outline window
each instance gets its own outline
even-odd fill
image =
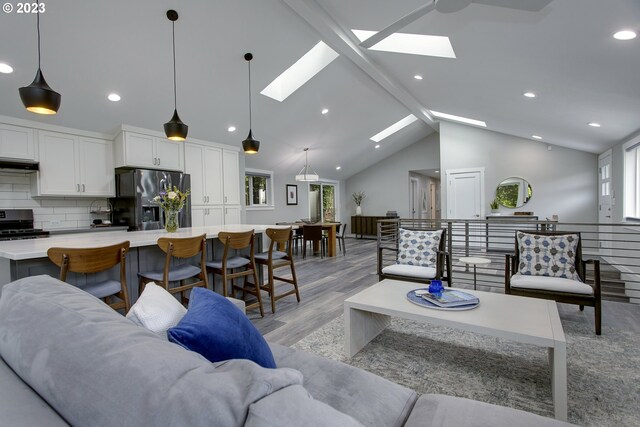
[[[624,153],[624,216],[627,218],[640,219],[640,138],[637,138],[623,145]],[[608,188],[602,188],[602,192],[610,192]]]
[[[314,183],[309,185],[309,205],[310,217],[312,220],[331,221],[335,221],[337,216],[336,208],[337,190],[337,184],[324,182],[316,184]]]
[[[272,188],[273,176],[273,171],[268,171],[252,169],[245,169],[245,204],[249,209],[254,208],[274,208]]]

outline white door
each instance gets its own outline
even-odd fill
[[[156,148],[157,166],[163,170],[171,170],[182,171],[183,167],[181,159],[181,152],[183,144],[178,142],[171,141],[163,138],[155,138]]]
[[[599,156],[599,224],[599,251],[601,255],[611,255],[611,239],[612,241],[611,227],[601,224],[610,224],[612,221],[612,171],[611,160],[612,152],[609,150]]]
[[[185,143],[185,173],[190,174],[191,190],[191,202],[194,206],[206,204],[204,169],[203,165],[204,161],[203,157],[204,147],[195,144]]]
[[[80,154],[79,161],[81,192],[83,196],[98,196],[111,197],[115,196],[115,181],[112,142],[99,139],[81,137],[79,140],[79,146]]]
[[[223,150],[223,177],[224,199],[224,204],[236,205],[240,205],[240,197],[239,188],[240,184],[239,167],[239,156],[237,151]]]
[[[128,132],[125,133],[126,150],[126,164],[129,166],[152,167],[157,167],[157,160],[154,154],[154,137],[145,135]]]
[[[410,192],[409,196],[410,200],[410,207],[409,205],[410,217],[413,219],[420,217],[420,209],[419,182],[417,178],[412,177],[410,180]]]
[[[224,224],[241,224],[241,210],[240,206],[236,206],[226,207],[225,205],[224,212]]]
[[[437,219],[436,210],[436,186],[435,184],[432,180],[429,184],[429,218],[432,219]]]
[[[205,195],[207,198],[207,204],[215,204],[219,205],[224,203],[223,193],[222,154],[222,150],[218,148],[206,148],[204,154],[204,169],[205,191]],[[238,160],[236,156],[236,165]]]
[[[78,137],[71,135],[55,132],[39,131],[38,135],[40,160],[39,169],[40,195],[68,195],[79,196],[81,188],[79,182],[78,161],[77,157],[78,153]]]
[[[205,219],[207,208],[200,206],[191,206],[192,227],[201,227],[205,226]]]
[[[461,220],[481,220],[484,212],[484,168],[475,168],[477,169],[453,170],[446,171],[447,198],[447,218]],[[484,227],[482,224],[476,224],[470,223],[468,235],[465,234],[464,226],[454,231],[454,234],[461,235],[455,240],[464,241],[468,241],[470,245],[478,246],[481,242],[481,238]]]
[[[212,206],[206,208],[206,213],[204,221],[205,221],[205,226],[217,226],[225,224],[224,208],[221,206]],[[234,223],[240,223],[240,218],[239,213],[240,209],[238,206],[238,218],[229,218],[229,220],[238,220]]]

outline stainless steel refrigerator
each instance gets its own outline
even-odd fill
[[[161,192],[169,191],[175,186],[181,191],[186,191],[190,189],[190,175],[179,172],[137,169],[116,169],[116,197],[110,199],[113,209],[113,225],[128,225],[130,231],[160,229],[164,228],[165,222],[164,212],[161,207],[151,201]],[[179,227],[191,227],[191,197],[189,196],[182,211],[179,215]]]

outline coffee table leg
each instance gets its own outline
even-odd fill
[[[352,357],[389,325],[390,321],[390,317],[382,314],[374,313],[352,308],[345,302],[344,309],[345,352],[348,357]]]
[[[548,354],[551,371],[552,391],[554,406],[554,412],[555,418],[563,421],[567,421],[568,406],[567,403],[567,380],[566,357],[566,344],[563,342],[556,342],[556,348],[552,347],[548,348]]]

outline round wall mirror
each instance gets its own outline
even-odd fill
[[[496,190],[496,199],[499,204],[507,208],[519,208],[526,204],[532,198],[532,187],[525,179],[516,177],[511,177],[502,181],[498,186]]]

